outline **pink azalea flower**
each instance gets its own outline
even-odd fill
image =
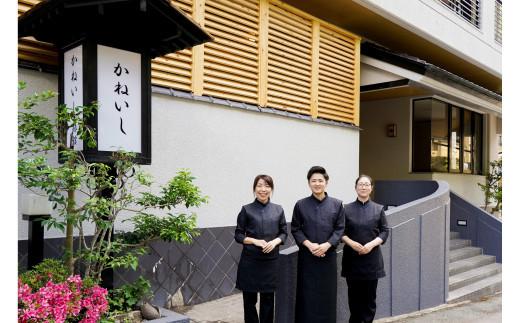
[[[27,284],[23,285],[19,279],[18,284],[18,297],[19,301],[18,318],[19,323],[51,322],[58,323],[65,322],[67,318],[75,317],[85,308],[85,318],[80,322],[96,322],[100,317],[104,313],[108,310],[108,302],[106,298],[108,291],[98,286],[94,286],[86,290],[82,290],[83,286],[80,276],[76,275],[68,278],[66,282],[56,284],[51,280],[37,292],[33,293],[31,289]]]

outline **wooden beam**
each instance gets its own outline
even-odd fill
[[[361,56],[360,51],[361,48],[360,39],[355,39],[356,47],[355,59],[354,80],[354,124],[359,127],[360,124],[360,60]]]
[[[204,44],[197,46],[193,47],[192,76],[192,91],[194,95],[201,96],[203,95],[204,61]],[[199,24],[201,28],[204,28],[205,4],[206,0],[193,0],[193,19]]]
[[[259,11],[260,13],[259,30],[259,87],[258,104],[263,107],[267,107],[267,98],[268,76],[268,38],[269,16],[269,0],[260,0],[259,7],[260,5]]]
[[[312,42],[311,71],[311,116],[316,119],[318,115],[318,100],[319,72],[319,68],[320,32],[320,22],[315,20],[314,19],[312,27]]]

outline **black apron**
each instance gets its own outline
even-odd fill
[[[337,274],[336,255],[336,250],[332,248],[327,251],[325,257],[315,257],[305,246],[301,246],[298,255],[298,268],[295,322],[300,323],[336,323]]]
[[[264,254],[259,246],[252,245],[244,245],[238,267],[237,273],[236,288],[243,291],[250,292],[260,292],[262,293],[275,292],[277,288],[279,267],[279,263],[278,259],[279,255],[279,246],[276,246],[275,249],[268,254]]]

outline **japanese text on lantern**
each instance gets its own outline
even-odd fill
[[[83,106],[83,63],[82,46],[80,45],[65,52],[63,58],[64,73],[63,82],[64,102],[69,110],[74,108]],[[67,146],[79,150],[83,150],[83,145],[82,140],[78,139],[77,134],[77,125],[70,123],[67,133]]]
[[[118,79],[117,85],[116,83],[114,92],[117,92],[118,98],[114,103],[116,110],[121,113],[123,106],[123,101],[126,109],[130,108],[128,101],[126,101],[124,95],[129,96],[129,92],[128,85],[123,84],[122,85]],[[129,70],[125,67],[121,67],[120,61],[114,68],[114,73],[118,78],[122,75],[124,69],[124,74],[130,74]],[[123,125],[124,121],[123,118],[124,112],[120,115],[120,131],[126,136]]]
[[[98,117],[98,149],[104,151],[113,151],[120,149],[137,153],[141,152],[141,54],[104,46],[98,44],[98,98],[100,106]]]

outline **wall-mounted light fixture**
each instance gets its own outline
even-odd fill
[[[467,221],[465,220],[457,220],[457,225],[460,226],[467,226]]]
[[[390,137],[397,137],[397,125],[395,124],[391,124],[387,126],[387,136]]]

